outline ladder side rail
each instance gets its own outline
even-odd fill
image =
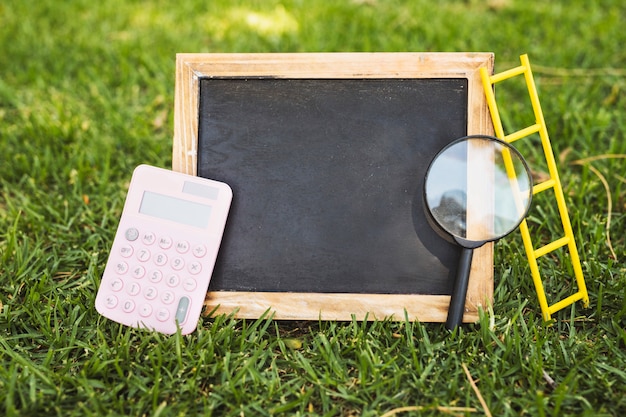
[[[529,56],[525,54],[520,57],[522,64],[526,69],[524,73],[531,102],[537,123],[542,127],[539,131],[551,179],[553,179],[555,183],[553,187],[565,235],[569,238],[568,247],[570,254],[570,258],[578,288],[578,290],[582,295],[582,300],[585,307],[589,306],[589,299],[579,258],[578,251],[566,204],[564,195],[547,129],[540,103],[528,57]]]

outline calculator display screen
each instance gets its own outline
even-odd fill
[[[211,211],[211,206],[152,192],[145,191],[140,205],[139,212],[146,215],[187,225],[200,228],[208,228]]]

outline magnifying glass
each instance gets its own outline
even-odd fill
[[[455,140],[441,150],[433,159],[427,171],[424,186],[424,200],[429,221],[436,231],[446,239],[461,246],[462,250],[452,294],[446,324],[447,328],[451,330],[460,325],[463,317],[473,250],[489,242],[495,241],[507,235],[517,228],[528,212],[532,197],[532,178],[524,158],[513,146],[494,137],[483,135],[472,135]]]

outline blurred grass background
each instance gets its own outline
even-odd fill
[[[626,49],[626,5],[622,0],[545,2],[521,0],[411,1],[390,0],[228,1],[111,0],[107,1],[4,0],[0,5],[0,406],[5,415],[380,415],[387,413],[409,415],[623,415],[626,410],[626,281],[624,227],[626,175]],[[224,316],[203,319],[194,335],[169,337],[125,328],[99,317],[92,304],[119,216],[131,170],[140,163],[170,167],[173,129],[174,65],[176,52],[316,52],[321,51],[493,51],[496,57],[496,73],[519,65],[519,55],[528,52],[565,190],[592,305],[586,310],[578,303],[556,314],[552,325],[543,324],[519,236],[511,236],[496,245],[496,287],[494,305],[478,322],[450,335],[442,325],[411,322],[275,322],[269,317],[246,321]],[[510,83],[496,91],[507,129],[529,125],[530,112],[523,84]],[[555,254],[541,263],[550,298],[570,293],[574,289],[565,254]],[[558,233],[556,210],[546,201],[537,200],[530,215],[536,235]],[[536,147],[520,148],[539,176],[543,168]],[[469,383],[473,380],[485,401],[483,405]]]

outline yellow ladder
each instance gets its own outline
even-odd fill
[[[544,320],[549,321],[552,314],[582,299],[585,308],[589,305],[589,299],[577,249],[552,149],[527,55],[521,55],[521,66],[490,76],[485,68],[480,69],[482,81],[496,136],[507,143],[511,143],[534,134],[539,133],[549,173],[549,179],[533,186],[533,195],[553,189],[564,232],[563,236],[535,250],[526,220],[521,223],[520,229],[533,280]],[[536,123],[513,133],[505,135],[495,99],[495,95],[493,86],[497,83],[519,75],[524,76],[533,110]],[[577,292],[551,305],[548,304],[537,261],[541,257],[567,245],[578,288]]]

